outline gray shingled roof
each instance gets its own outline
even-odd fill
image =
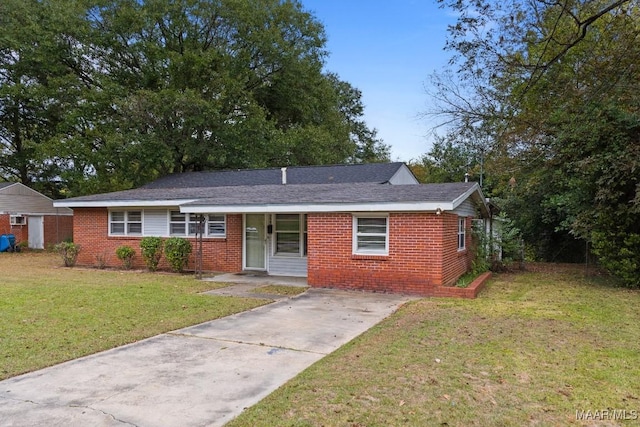
[[[393,163],[382,163],[347,165],[310,166],[296,167],[287,167],[287,184],[305,184],[360,183],[366,182],[382,184],[388,182],[403,165],[402,161]],[[192,172],[171,175],[160,178],[142,187],[149,189],[159,189],[197,187],[217,187],[263,185],[277,185],[282,183],[282,174],[280,168],[271,168],[267,169],[235,170],[220,171]]]
[[[7,187],[11,185],[15,184],[15,182],[0,182],[0,189]]]
[[[275,204],[334,203],[352,203],[416,202],[452,202],[473,187],[476,183],[461,183],[409,185],[391,185],[366,183],[344,184],[269,185],[179,188],[142,188],[109,193],[85,196],[57,201],[62,203],[69,202],[76,204],[84,202],[180,201],[193,200],[192,205],[238,205]]]
[[[436,202],[451,202],[469,190],[476,183],[462,183],[419,185],[385,185],[366,183],[359,183],[346,185],[321,184],[220,187],[210,189],[209,195],[187,205],[192,206],[234,206],[267,204],[276,205],[297,204],[371,203]]]

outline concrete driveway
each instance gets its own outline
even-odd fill
[[[164,426],[218,426],[223,425],[315,362],[368,329],[392,313],[403,303],[411,299],[405,296],[320,289],[310,289],[304,294],[252,310],[176,331],[0,382],[0,426]]]

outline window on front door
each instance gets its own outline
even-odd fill
[[[274,231],[275,239],[275,255],[294,256],[303,257],[307,255],[307,238],[306,215],[302,214],[276,214],[275,219],[275,227]]]

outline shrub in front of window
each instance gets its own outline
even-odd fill
[[[163,242],[162,238],[158,237],[146,237],[141,240],[140,244],[141,250],[141,254],[146,265],[149,271],[156,271],[159,263],[162,256],[163,248]]]
[[[117,258],[121,260],[125,269],[131,269],[133,263],[133,259],[135,255],[134,249],[129,246],[124,245],[117,248],[116,253]]]
[[[54,245],[54,250],[58,252],[61,256],[63,260],[65,267],[73,267],[76,263],[78,255],[80,250],[80,246],[72,242],[62,242]]]
[[[192,250],[191,244],[187,239],[178,237],[171,237],[165,241],[165,256],[171,268],[175,272],[182,272],[187,264],[189,256]]]

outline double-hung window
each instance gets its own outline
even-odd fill
[[[110,211],[109,216],[109,231],[110,235],[142,235],[142,211],[138,210],[136,211]]]
[[[459,217],[458,222],[458,251],[461,251],[465,249],[466,245],[465,240],[466,242],[466,218],[464,217]]]
[[[182,213],[178,211],[170,211],[169,218],[169,234],[173,236],[195,236],[197,232],[199,223],[200,214],[194,214]],[[224,237],[226,234],[226,220],[225,215],[218,215],[210,214],[204,216],[203,230],[205,235],[209,237]]]
[[[278,255],[303,257],[307,255],[307,238],[306,215],[294,214],[277,214],[275,217],[275,254]]]
[[[353,223],[353,253],[367,255],[367,254],[384,255],[388,254],[388,243],[389,239],[388,226],[388,216],[354,216]]]
[[[169,230],[169,234],[175,236],[192,236],[196,234],[198,224],[198,220],[197,215],[181,213],[180,211],[170,211]]]

